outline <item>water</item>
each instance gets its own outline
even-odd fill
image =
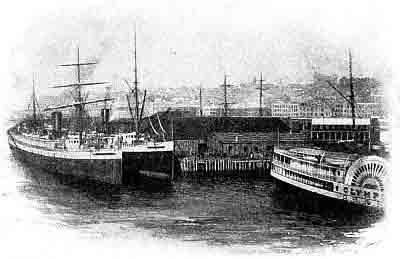
[[[21,242],[31,242],[35,237],[26,233],[45,230],[44,237],[53,242],[53,237],[61,240],[66,238],[64,234],[68,233],[71,240],[85,240],[90,244],[107,240],[107,244],[116,243],[128,250],[132,245],[122,245],[125,241],[134,240],[133,244],[149,245],[158,244],[154,247],[179,247],[187,248],[188,253],[194,249],[213,249],[230,253],[319,253],[323,251],[348,252],[353,253],[369,247],[379,245],[381,236],[374,233],[381,231],[384,220],[382,215],[359,210],[339,211],[327,205],[317,207],[304,205],[295,194],[287,195],[288,189],[278,189],[272,179],[254,180],[232,179],[185,179],[167,187],[148,185],[132,187],[113,187],[105,185],[78,181],[69,177],[58,176],[27,167],[14,159],[9,151],[4,154],[6,170],[0,176],[0,203],[3,213],[1,221],[4,226],[9,226],[9,234],[15,237],[7,242],[21,241],[21,232],[24,237]]]

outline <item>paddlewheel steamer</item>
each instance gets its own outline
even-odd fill
[[[384,207],[384,192],[388,177],[388,162],[382,157],[374,155],[367,155],[371,149],[370,131],[368,134],[368,152],[363,153],[356,150],[360,147],[366,147],[365,143],[360,142],[358,136],[360,132],[356,124],[356,108],[355,95],[352,77],[352,56],[349,49],[349,77],[350,95],[348,95],[337,88],[329,79],[326,83],[340,95],[351,106],[352,127],[346,138],[345,143],[330,143],[334,146],[326,146],[325,150],[312,148],[275,148],[274,150],[271,168],[271,176],[290,185],[328,197],[349,202],[350,203],[380,209]],[[332,148],[347,152],[330,152]],[[337,134],[329,131],[329,135]],[[348,147],[342,145],[347,143]]]
[[[362,157],[355,154],[348,154],[336,152],[329,152],[321,150],[308,148],[297,148],[287,149],[275,148],[271,168],[271,176],[279,180],[302,189],[309,191],[328,197],[368,207],[380,208],[384,207],[384,189],[388,173],[388,166],[387,162],[384,158],[376,156],[366,156]]]

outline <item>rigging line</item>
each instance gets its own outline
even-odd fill
[[[135,121],[135,117],[134,117],[132,108],[130,104],[130,101],[128,93],[126,96],[128,105],[128,107],[132,120]]]
[[[35,102],[37,107],[37,111],[40,112],[41,112],[42,109],[40,105],[39,104],[38,100],[37,99],[35,95]]]
[[[151,117],[148,117],[150,124],[151,127],[154,132],[158,137],[159,135],[159,134],[155,129],[150,118]]]
[[[164,129],[159,118],[159,117],[158,113],[156,113],[159,124],[162,131],[163,140],[166,141],[165,136],[166,131]]]
[[[159,117],[158,113],[156,113],[159,124],[161,129],[163,133],[167,133],[166,132],[163,127]]]
[[[144,90],[144,93],[142,102],[142,106],[140,112],[139,122],[142,121],[145,104],[147,91],[148,90]]]

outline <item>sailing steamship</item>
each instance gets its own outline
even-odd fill
[[[73,103],[55,107],[46,108],[45,111],[52,111],[52,125],[46,129],[43,125],[39,125],[36,112],[38,104],[34,92],[32,97],[33,119],[30,124],[26,121],[18,124],[7,131],[9,146],[15,155],[30,166],[36,166],[50,172],[81,177],[112,184],[128,184],[144,178],[151,178],[165,182],[169,182],[177,177],[179,173],[179,165],[174,157],[174,140],[158,142],[145,137],[139,131],[143,108],[140,113],[138,105],[138,88],[136,56],[136,32],[135,35],[135,48],[134,52],[135,66],[135,74],[134,89],[130,88],[135,97],[135,113],[134,115],[129,102],[130,95],[127,95],[130,113],[135,124],[135,132],[125,133],[109,134],[105,131],[101,132],[90,131],[89,127],[85,127],[86,117],[85,105],[104,102],[105,103],[112,101],[111,97],[88,101],[81,87],[104,84],[107,82],[81,82],[81,67],[96,64],[92,62],[80,63],[78,47],[77,63],[60,65],[77,68],[77,82],[72,84],[58,86],[54,88],[73,88],[75,94]],[[63,130],[62,123],[62,113],[58,110],[72,107],[75,111],[74,121],[76,126],[76,131]],[[103,122],[108,123],[110,109],[102,109]]]

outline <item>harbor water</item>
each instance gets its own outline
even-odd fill
[[[374,232],[382,232],[384,217],[380,214],[360,210],[338,211],[325,206],[317,208],[305,206],[297,197],[289,194],[287,189],[276,188],[276,183],[271,179],[238,179],[230,178],[208,179],[182,179],[169,186],[157,186],[149,184],[130,187],[115,187],[82,181],[30,168],[14,159],[9,149],[2,153],[4,160],[2,173],[0,177],[1,186],[0,201],[2,212],[3,244],[12,243],[9,253],[26,254],[28,258],[36,258],[35,254],[46,258],[42,251],[52,254],[74,256],[94,250],[114,254],[114,247],[118,247],[118,253],[128,253],[132,250],[139,251],[174,255],[176,248],[189,255],[198,248],[200,253],[212,251],[213,256],[222,253],[244,254],[275,253],[315,253],[328,252],[353,253],[369,247],[379,245],[382,236]],[[26,245],[31,249],[14,249],[16,241],[19,247]],[[65,248],[65,241],[71,247],[75,249]]]

